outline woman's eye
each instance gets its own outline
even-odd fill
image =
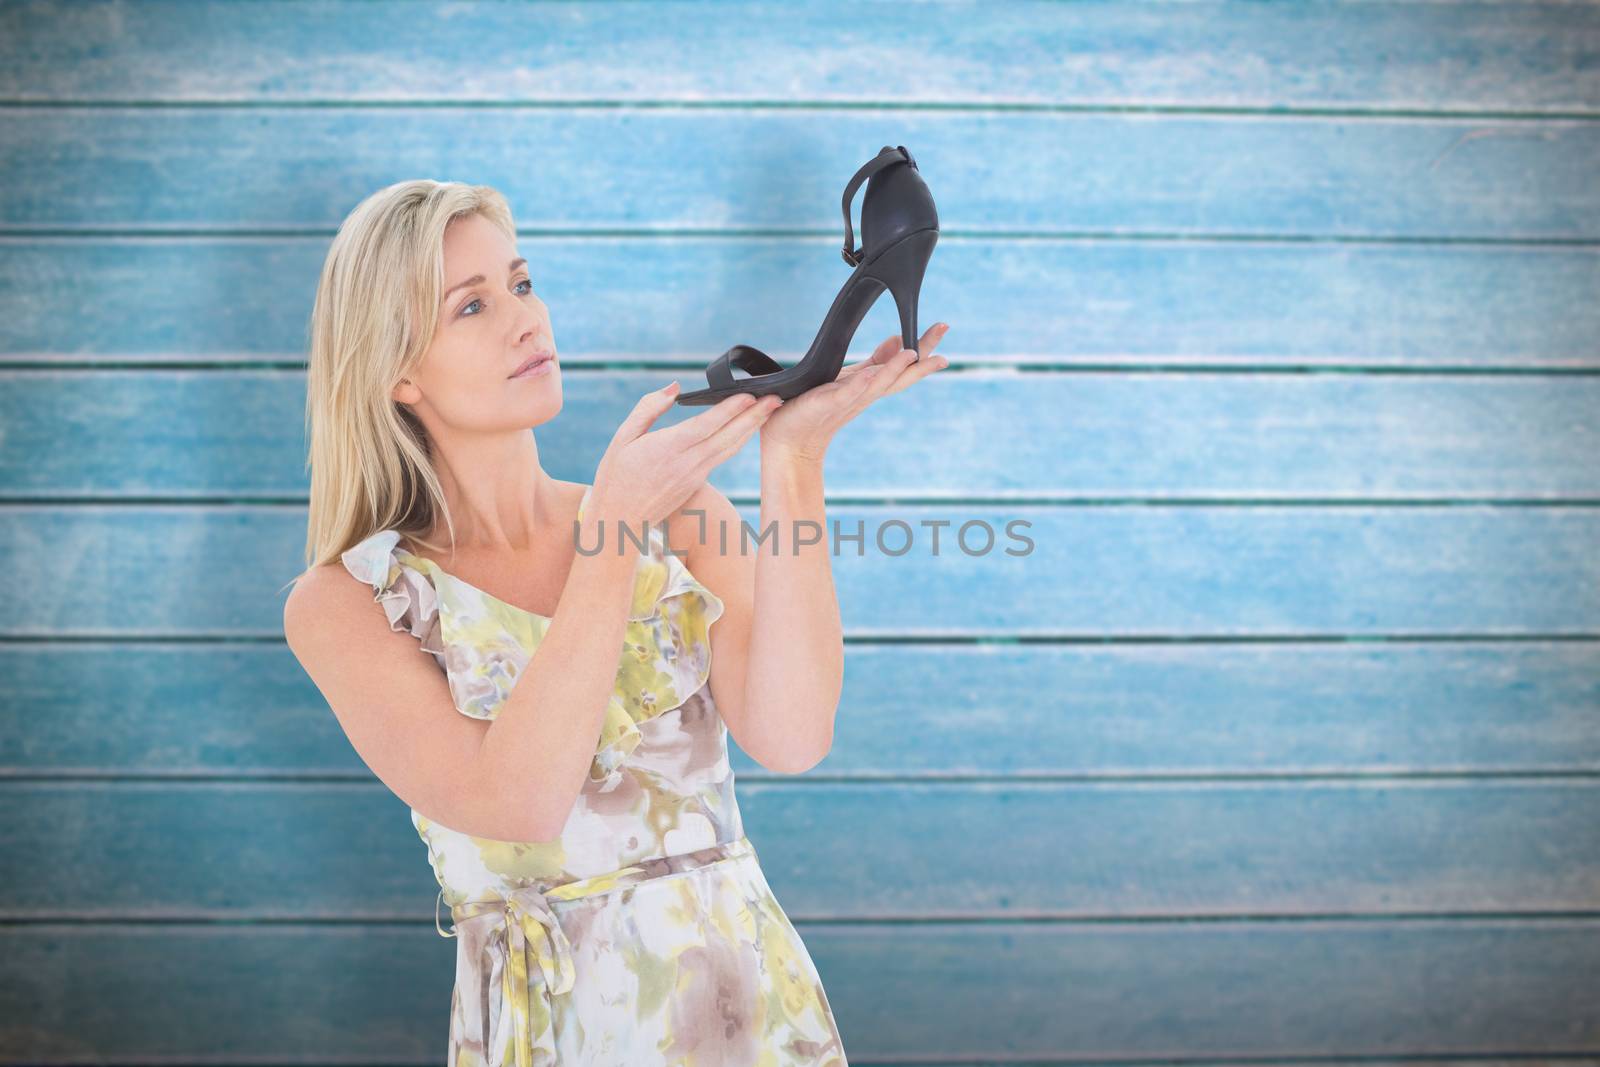
[[[481,303],[481,299],[474,299],[462,308],[460,314],[464,317],[470,317],[471,313],[467,310],[477,304]],[[516,284],[519,285],[529,285],[531,293],[531,279],[523,279]]]

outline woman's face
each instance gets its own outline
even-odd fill
[[[420,365],[391,393],[396,401],[410,405],[431,435],[448,437],[451,431],[488,432],[530,428],[551,418],[560,411],[562,395],[555,345],[545,304],[533,292],[528,267],[518,256],[514,243],[484,217],[474,214],[451,220],[443,240],[445,287],[437,328]],[[540,353],[551,357],[541,373],[512,377],[521,364]]]

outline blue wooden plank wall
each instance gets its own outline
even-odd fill
[[[552,474],[584,482],[633,399],[741,341],[794,360],[839,286],[842,182],[884,143],[910,146],[937,198],[944,231],[921,297],[925,322],[948,320],[951,368],[846,428],[828,464],[831,512],[841,523],[1026,518],[1033,553],[837,556],[848,671],[833,754],[806,776],[774,776],[734,753],[748,828],[826,983],[853,1064],[1600,1062],[1600,8],[1591,3],[385,3],[9,3],[0,8],[0,680],[0,1059],[26,1064],[432,1064],[442,1055],[455,947],[431,929],[436,883],[402,805],[364,768],[281,640],[282,586],[303,566],[305,329],[318,267],[338,222],[368,192],[411,176],[487,182],[507,193],[565,358],[569,411],[539,435]],[[758,459],[750,448],[713,477],[755,521]],[[887,297],[860,328],[853,358],[897,328]]]

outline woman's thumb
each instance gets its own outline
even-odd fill
[[[665,386],[649,395],[649,399],[654,401],[654,407],[658,409],[652,416],[660,414],[671,408],[680,390],[678,379],[674,379]]]
[[[653,423],[655,419],[671,407],[679,390],[679,382],[675,379],[666,386],[641,396],[634,409],[619,427],[618,436],[631,439],[645,433]]]

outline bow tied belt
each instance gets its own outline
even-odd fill
[[[553,1058],[551,997],[568,993],[576,982],[572,947],[550,902],[579,899],[681,872],[697,870],[712,864],[756,853],[747,836],[686,853],[648,859],[626,867],[540,890],[533,886],[509,889],[504,896],[455,904],[450,909],[454,924],[449,933],[439,924],[438,907],[445,893],[442,888],[436,903],[436,929],[442,937],[454,938],[463,923],[493,922],[498,915],[502,925],[480,941],[488,954],[502,941],[505,954],[504,991],[512,1012],[517,1067],[535,1067],[534,1048],[548,1049]],[[537,994],[530,988],[530,952],[541,979]],[[543,998],[542,1011],[533,1011],[532,995]],[[493,1058],[500,1050],[493,1046],[485,1050]],[[535,1016],[539,1019],[538,1033],[533,1032]],[[479,973],[490,974],[491,968],[484,965]]]

